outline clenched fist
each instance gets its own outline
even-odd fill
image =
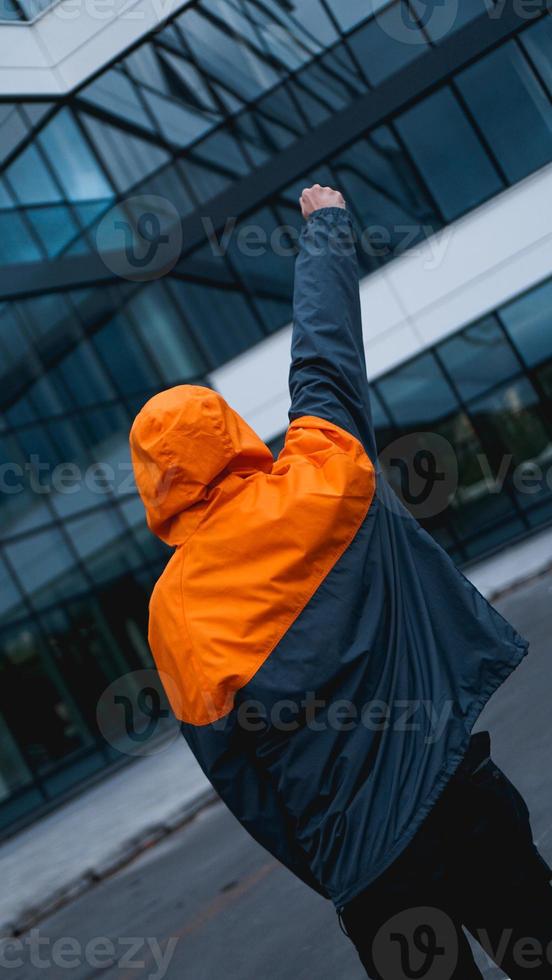
[[[313,186],[302,191],[300,202],[303,218],[308,219],[312,213],[322,208],[335,207],[346,209],[346,203],[341,193],[329,187],[321,187],[318,183]]]

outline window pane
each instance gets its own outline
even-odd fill
[[[237,292],[219,289],[212,285],[202,285],[174,280],[171,284],[171,290],[183,311],[185,317],[210,367],[216,367],[250,347],[263,337],[262,333],[244,297]]]
[[[410,0],[411,5],[416,12],[421,24],[426,30],[433,41],[439,42],[447,35],[459,29],[472,20],[488,11],[488,0],[463,0],[459,3],[455,0],[440,0],[440,2],[427,2],[427,0]]]
[[[552,160],[552,104],[517,45],[513,41],[504,45],[463,72],[458,77],[458,85],[476,119],[483,130],[510,181],[515,182]]]
[[[9,209],[13,208],[14,204],[14,200],[12,195],[8,189],[4,180],[0,177],[0,208],[5,209]]]
[[[122,191],[144,179],[167,163],[170,158],[165,150],[151,143],[125,133],[121,130],[89,117],[83,114],[83,121],[93,143],[110,173],[116,187]]]
[[[267,61],[259,57],[229,30],[224,31],[201,15],[200,7],[182,14],[179,21],[189,44],[201,67],[214,81],[218,81],[231,92],[249,101],[255,98],[279,80],[278,74],[269,66]]]
[[[535,24],[527,30],[521,33],[520,38],[521,44],[529,55],[536,68],[538,73],[547,87],[549,94],[552,95],[552,16],[544,16]]]
[[[0,104],[0,160],[4,160],[27,136],[30,128],[27,121],[19,110],[17,106]]]
[[[43,254],[33,239],[30,230],[19,215],[12,212],[0,212],[0,261],[8,265],[23,262],[35,261],[43,258]]]
[[[504,473],[505,461],[511,460],[508,476],[509,482],[516,469],[528,464],[538,468],[539,475],[528,483],[513,478],[512,490],[523,509],[533,506],[551,494],[552,458],[552,421],[529,380],[522,379],[505,387],[474,404],[471,411],[477,416],[480,429],[484,434],[487,451],[495,476]]]
[[[552,280],[547,282],[500,310],[500,317],[521,354],[527,364],[532,367],[552,356]]]
[[[75,715],[72,704],[65,696],[61,680],[50,659],[43,651],[38,633],[30,622],[3,635],[0,641],[0,705],[3,717],[13,738],[33,771],[45,772],[53,762],[59,761],[83,744],[79,722]]]
[[[23,597],[16,583],[2,558],[0,556],[0,620],[4,621],[22,611],[22,605]]]
[[[205,373],[206,366],[189,335],[189,331],[163,286],[156,284],[143,289],[126,307],[129,312],[144,343],[160,367],[166,381],[174,384],[181,383]]]
[[[364,26],[351,35],[349,42],[369,82],[376,86],[424,53],[427,48],[427,43],[422,33],[416,26],[402,0],[398,1]]]
[[[369,16],[388,4],[391,0],[364,0],[364,2],[359,2],[359,0],[327,0],[342,30],[348,30],[365,20]]]
[[[512,498],[503,487],[493,486],[493,476],[500,471],[499,461],[493,458],[489,459],[478,432],[474,428],[473,421],[462,411],[438,426],[437,432],[446,439],[453,448],[458,465],[458,486],[449,508],[448,519],[457,536],[463,541],[482,534],[486,529],[498,523],[502,524],[516,514]],[[493,492],[489,492],[492,485]]]
[[[445,88],[430,96],[398,118],[396,125],[400,133],[447,220],[452,220],[501,190],[502,183],[472,126],[450,89]]]
[[[293,48],[302,61],[311,53],[317,53],[323,47],[327,47],[338,40],[338,35],[320,0],[295,0],[285,6],[272,0],[268,3],[264,0],[249,0],[244,6],[249,18],[260,27],[264,41],[276,56],[282,51],[282,46],[287,43],[290,50]],[[285,58],[284,63],[289,64]]]
[[[394,421],[399,425],[414,430],[425,427],[429,423],[434,422],[454,411],[459,407],[455,396],[434,358],[431,354],[425,354],[408,363],[380,381],[377,385],[378,392],[383,396],[384,402],[389,410]]]
[[[173,144],[184,146],[197,139],[213,127],[220,117],[213,114],[199,113],[184,105],[144,89],[143,94],[158,124],[162,135]]]
[[[95,356],[88,342],[82,342],[72,353],[63,359],[58,368],[59,375],[72,395],[76,404],[81,405],[86,405],[108,400],[114,397],[115,392],[112,384],[101,364]]]
[[[52,528],[47,531],[31,535],[12,545],[6,545],[6,553],[11,562],[26,593],[32,596],[35,591],[44,585],[55,579],[57,575],[67,572],[75,562],[63,538],[57,529]]]
[[[0,22],[18,21],[24,19],[20,11],[11,0],[0,0]]]
[[[69,209],[63,205],[49,208],[31,209],[27,212],[29,220],[49,257],[59,255],[65,248],[79,233],[79,229]]]
[[[150,360],[134,336],[132,328],[127,319],[121,313],[95,335],[93,342],[109,369],[117,385],[123,393],[127,393],[159,387],[162,381]]]
[[[351,207],[359,217],[362,231],[370,233],[370,237],[363,240],[363,247],[360,257],[368,268],[388,260],[395,254],[414,244],[432,228],[434,232],[443,224],[430,201],[422,184],[403,149],[387,127],[380,127],[366,140],[361,140],[332,161],[332,166],[339,176],[339,182]]]
[[[35,146],[31,145],[23,152],[7,170],[6,174],[9,179],[19,201],[24,204],[36,204],[61,201],[64,197],[46,166],[43,157]]]
[[[153,122],[148,116],[138,97],[136,87],[130,79],[117,68],[104,73],[84,89],[81,95],[82,99],[107,110],[111,114],[115,114],[126,120],[132,120],[140,126],[155,133],[155,127]]]
[[[64,189],[71,200],[84,200],[111,197],[113,192],[99,165],[81,133],[68,109],[64,109],[49,123],[38,138],[45,149],[49,159]]]
[[[521,366],[503,332],[492,317],[466,330],[440,345],[438,349],[439,355],[463,398],[468,399],[481,394],[486,390],[520,372]]]

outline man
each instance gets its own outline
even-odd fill
[[[486,701],[524,657],[528,645],[470,584],[394,496],[378,466],[363,348],[354,229],[341,194],[317,185],[302,194],[303,229],[296,269],[290,389],[290,425],[278,460],[219,395],[204,387],[180,386],[156,396],[141,410],[130,433],[133,462],[150,529],[176,549],[154,591],[150,608],[150,644],[186,740],[221,797],[253,837],[313,888],[333,901],[371,977],[480,977],[461,926],[470,928],[512,977],[552,975],[545,953],[552,936],[551,873],[535,850],[524,801],[490,759],[488,734],[469,735]],[[542,962],[518,963],[525,938],[541,944]]]

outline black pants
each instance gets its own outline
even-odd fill
[[[485,747],[490,745],[487,732],[473,737],[467,758],[448,785],[435,808],[405,852],[376,882],[344,908],[341,918],[346,931],[356,946],[368,974],[374,980],[469,980],[481,977],[462,926],[472,934],[511,980],[552,978],[552,873],[539,855],[533,842],[528,809],[521,795],[488,756]]]

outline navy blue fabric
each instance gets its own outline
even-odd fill
[[[526,654],[527,644],[456,568],[451,560],[399,502],[377,466],[362,343],[356,255],[352,249],[335,247],[335,241],[350,239],[353,225],[345,212],[329,209],[315,213],[306,226],[297,265],[291,377],[291,420],[308,414],[335,423],[357,436],[376,465],[377,487],[373,502],[355,538],[257,674],[238,695],[231,715],[214,725],[197,728],[183,725],[183,732],[216,789],[253,836],[294,871],[341,907],[355,897],[391,865],[412,839],[466,753],[471,731],[486,701]]]
[[[328,208],[314,213],[303,230],[296,265],[294,297],[294,328],[292,336],[291,365],[289,382],[291,399],[290,421],[309,414],[332,422],[358,437],[372,461],[376,454],[363,341],[359,289],[359,273],[355,240],[355,229],[349,213],[340,208]]]

